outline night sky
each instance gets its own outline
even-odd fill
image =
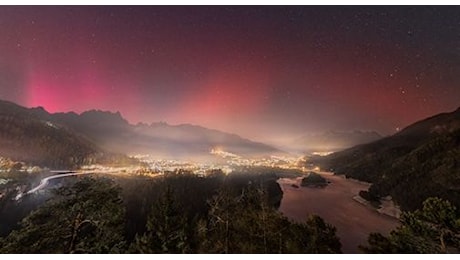
[[[389,134],[415,121],[437,113],[451,111],[460,106],[460,7],[198,7],[13,7],[1,6],[0,11],[0,99],[9,100],[28,107],[42,106],[50,112],[67,111],[81,112],[91,109],[118,111],[132,123],[164,121],[172,124],[191,123],[235,133],[261,141],[294,138],[305,133],[332,130],[375,130],[383,134]]]

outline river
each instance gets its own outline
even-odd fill
[[[358,246],[367,244],[368,233],[377,232],[387,235],[393,229],[398,226],[398,219],[381,214],[365,205],[359,203],[352,198],[362,190],[368,190],[369,184],[346,179],[340,176],[322,173],[321,175],[331,182],[327,187],[321,188],[301,187],[300,182],[301,178],[294,179],[282,178],[278,180],[284,195],[279,210],[287,217],[296,221],[304,221],[309,214],[315,214],[321,216],[324,220],[337,228],[337,232],[342,244],[342,251],[345,253],[360,253]],[[293,187],[292,184],[297,184],[299,188]]]

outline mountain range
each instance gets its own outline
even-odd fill
[[[77,165],[91,163],[104,155],[99,148],[84,137],[73,131],[67,127],[53,123],[46,118],[38,117],[36,109],[28,109],[6,101],[0,101],[0,157],[4,157],[19,161],[27,162],[34,165],[54,167]]]
[[[190,124],[172,125],[163,122],[148,124],[141,123],[134,125],[130,124],[122,117],[120,113],[114,113],[95,110],[90,110],[79,115],[75,113],[58,113],[52,115],[53,119],[57,122],[68,126],[85,135],[105,149],[116,152],[132,154],[148,154],[163,158],[206,158],[210,156],[211,149],[218,147],[229,152],[250,157],[251,156],[262,156],[271,154],[282,153],[282,151],[267,145],[246,139],[234,134],[231,134]]]
[[[219,148],[229,152],[250,157],[255,156],[264,156],[274,154],[284,154],[284,152],[265,144],[252,141],[239,136],[190,124],[170,125],[163,123],[141,124],[133,125],[123,118],[119,112],[114,113],[105,111],[93,110],[78,114],[73,112],[52,114],[40,107],[36,108],[26,108],[7,101],[0,101],[0,156],[6,157],[16,160],[54,167],[60,166],[79,165],[90,162],[99,161],[108,156],[112,157],[118,154],[147,154],[166,159],[188,159],[211,158],[210,151],[214,148]]]
[[[373,183],[366,196],[371,199],[378,199],[390,195],[400,205],[403,210],[412,210],[420,207],[425,198],[437,196],[451,201],[460,209],[460,108],[452,112],[439,114],[417,122],[403,129],[394,135],[366,144],[360,145],[323,157],[310,158],[310,162],[319,165],[322,169],[332,171],[337,174],[343,174],[349,177]]]
[[[71,168],[86,164],[96,163],[133,162],[126,154],[142,153],[165,159],[213,159],[210,150],[216,148],[244,156],[264,156],[284,153],[276,148],[249,140],[236,135],[189,124],[171,125],[164,123],[141,124],[132,125],[118,113],[93,110],[81,113],[49,113],[42,108],[26,108],[7,101],[0,101],[0,157],[25,162],[32,165],[46,166],[52,168],[67,167]],[[452,112],[439,114],[417,122],[390,136],[371,141],[380,136],[373,132],[330,132],[320,136],[316,135],[316,142],[345,139],[345,136],[358,136],[353,142],[368,140],[369,142],[325,156],[308,157],[308,163],[316,164],[323,169],[352,178],[372,183],[368,192],[363,195],[370,200],[376,200],[390,195],[403,210],[418,209],[426,198],[435,196],[448,199],[460,209],[460,108]]]

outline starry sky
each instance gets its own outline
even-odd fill
[[[81,112],[91,109],[118,111],[131,123],[165,121],[172,124],[190,123],[234,133],[260,141],[293,139],[303,134],[331,130],[374,130],[386,135],[417,120],[439,113],[453,110],[460,106],[460,7],[429,7],[415,6],[382,7],[334,6],[249,7],[225,6],[216,7],[190,6],[174,7],[84,6],[0,6],[0,99],[12,101],[28,107],[42,106],[50,112],[69,111]]]

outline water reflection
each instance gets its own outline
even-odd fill
[[[304,221],[309,214],[317,214],[333,225],[337,228],[337,234],[340,238],[342,245],[342,251],[345,253],[359,253],[358,245],[362,244],[366,244],[368,234],[372,232],[378,232],[387,234],[398,225],[398,220],[394,218],[381,214],[355,201],[352,197],[358,194],[360,190],[367,190],[370,184],[345,179],[342,177],[323,173],[322,176],[326,178],[330,183],[326,188],[320,188],[300,187],[301,178],[293,179],[284,178],[277,180],[284,193],[279,210],[286,216],[297,221]]]

